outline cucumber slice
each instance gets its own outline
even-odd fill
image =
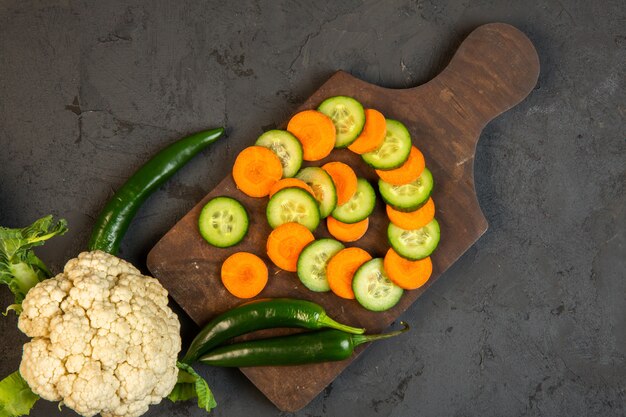
[[[335,186],[329,174],[319,167],[308,167],[301,170],[296,176],[296,177],[309,185],[313,190],[315,199],[319,202],[320,217],[324,218],[331,214],[336,206],[337,198]]]
[[[306,191],[300,188],[294,187],[289,187],[276,192],[269,200],[266,210],[266,216],[269,224],[272,228],[276,228],[282,224],[290,222],[296,222],[303,225],[313,232],[320,223],[320,218],[318,205],[314,198]]]
[[[375,191],[368,181],[362,178],[358,178],[357,183],[357,190],[350,200],[334,209],[332,213],[333,217],[343,223],[356,223],[365,219],[373,212],[376,201]]]
[[[362,105],[356,100],[350,97],[344,96],[337,96],[326,99],[322,102],[317,110],[331,118],[336,128],[336,133],[335,148],[343,148],[348,146],[355,141],[363,129],[365,122],[365,112]]]
[[[412,260],[419,260],[427,257],[431,255],[437,247],[440,239],[440,228],[436,219],[434,219],[422,228],[411,230],[407,230],[397,227],[391,222],[388,227],[388,238],[391,246],[400,256]]]
[[[361,155],[363,159],[367,164],[376,169],[387,170],[394,169],[402,165],[408,159],[412,145],[411,137],[409,132],[405,126],[400,122],[392,119],[386,119],[386,135],[382,144],[375,150]]]
[[[223,248],[232,246],[240,242],[245,236],[247,232],[249,223],[247,212],[242,204],[236,200],[230,197],[221,196],[211,199],[203,208],[200,213],[198,221],[198,225],[201,236],[210,244],[217,247]]]
[[[301,166],[303,159],[303,151],[302,146],[298,139],[288,131],[282,130],[271,130],[262,134],[255,143],[255,145],[266,147],[273,151],[278,157],[283,168],[283,177],[292,177],[297,173]]]
[[[426,167],[418,179],[410,183],[402,185],[392,185],[379,179],[378,185],[381,196],[385,202],[396,210],[408,212],[418,210],[428,199],[433,191],[434,183],[432,174]]]
[[[361,266],[355,273],[352,285],[356,300],[365,308],[372,311],[384,311],[390,309],[398,303],[404,291],[390,280],[385,273],[383,265],[383,259],[379,258],[374,258]]]
[[[330,290],[326,274],[326,266],[331,257],[344,248],[343,244],[336,240],[328,238],[324,238],[309,243],[302,251],[299,256],[297,264],[297,274],[301,282],[309,289],[316,292],[325,292]]]

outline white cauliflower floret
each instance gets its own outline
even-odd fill
[[[48,400],[60,401],[83,416],[91,416],[100,413],[105,417],[138,416],[146,412],[150,404],[157,404],[174,388],[178,373],[176,359],[181,347],[180,325],[176,316],[167,305],[167,291],[153,278],[144,276],[128,262],[100,251],[83,253],[66,263],[63,273],[41,282],[29,291],[23,303],[23,312],[19,317],[18,328],[33,339],[25,345],[19,372],[35,393]]]
[[[71,281],[55,277],[41,282],[36,286],[37,290],[37,297],[26,297],[22,303],[23,313],[22,318],[19,322],[20,330],[28,329],[30,337],[48,337],[50,330],[50,320],[54,317],[58,316],[62,313],[60,304],[67,295],[72,286]]]
[[[64,375],[59,380],[58,386],[59,392],[63,397],[64,404],[78,413],[84,416],[92,416],[105,410],[113,410],[119,407],[121,400],[117,394],[121,382],[116,378],[112,371],[103,368],[100,362],[93,360],[87,360],[78,373]],[[147,410],[148,404],[144,404]]]
[[[50,344],[46,339],[40,338],[36,338],[24,345],[22,359],[20,366],[20,373],[27,381],[35,393],[46,400],[53,401],[58,401],[62,399],[57,390],[56,386],[60,378],[66,374],[66,369],[61,359],[53,355],[50,349]],[[37,387],[36,392],[32,387]]]

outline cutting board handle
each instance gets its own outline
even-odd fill
[[[413,94],[422,100],[424,92],[419,90],[427,87],[434,98],[446,104],[450,113],[446,117],[451,119],[458,129],[471,130],[477,142],[481,130],[490,120],[519,103],[530,93],[536,84],[539,73],[539,61],[537,53],[531,42],[521,31],[510,25],[502,23],[492,23],[478,27],[464,40],[448,65],[439,75],[425,85],[406,90],[409,95]]]

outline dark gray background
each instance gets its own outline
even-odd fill
[[[475,166],[476,191],[491,228],[402,318],[413,325],[408,336],[374,345],[297,416],[623,416],[626,411],[626,267],[625,234],[626,96],[624,91],[626,52],[626,7],[624,1],[353,1],[323,2],[251,1],[104,2],[0,0],[0,225],[22,227],[48,212],[69,219],[70,232],[38,251],[54,272],[85,248],[93,221],[106,199],[139,166],[162,147],[189,132],[226,124],[229,136],[198,156],[147,202],[129,231],[120,254],[145,270],[145,256],[158,239],[228,172],[238,151],[252,142],[263,130],[281,122],[338,68],[372,83],[400,88],[422,84],[442,70],[463,38],[478,25],[496,21],[509,22],[524,31],[537,47],[542,68],[537,87],[524,102],[487,125],[478,144]],[[198,367],[211,385],[219,404],[214,416],[283,415],[237,371]],[[0,373],[3,377],[18,367],[24,336],[17,330],[15,315],[0,319]],[[166,401],[148,415],[201,416],[194,404],[173,406]],[[31,415],[58,415],[55,404],[40,402]],[[180,312],[186,342],[196,329]],[[8,289],[1,288],[0,303],[4,306],[12,302]],[[66,408],[60,415],[74,415]]]

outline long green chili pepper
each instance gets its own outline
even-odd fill
[[[310,301],[282,298],[260,300],[247,303],[228,311],[210,321],[193,340],[182,362],[191,363],[213,348],[229,339],[252,331],[278,327],[299,327],[314,330],[324,328],[332,328],[351,333],[360,334],[364,333],[364,329],[348,326],[337,322],[328,316],[322,307]]]
[[[331,361],[337,361],[349,358],[353,353],[356,346],[365,343],[396,336],[408,330],[408,325],[403,322],[404,329],[384,334],[368,335],[356,335],[333,329],[250,341],[219,347],[200,357],[199,362],[209,365],[227,367],[274,366],[295,365]]]
[[[134,216],[141,205],[149,195],[168,179],[194,156],[208,145],[223,135],[225,129],[217,128],[196,133],[177,141],[162,150],[136,172],[114,195],[106,205],[100,214],[93,229],[89,244],[89,250],[101,250],[108,253],[117,254],[120,243]]]

